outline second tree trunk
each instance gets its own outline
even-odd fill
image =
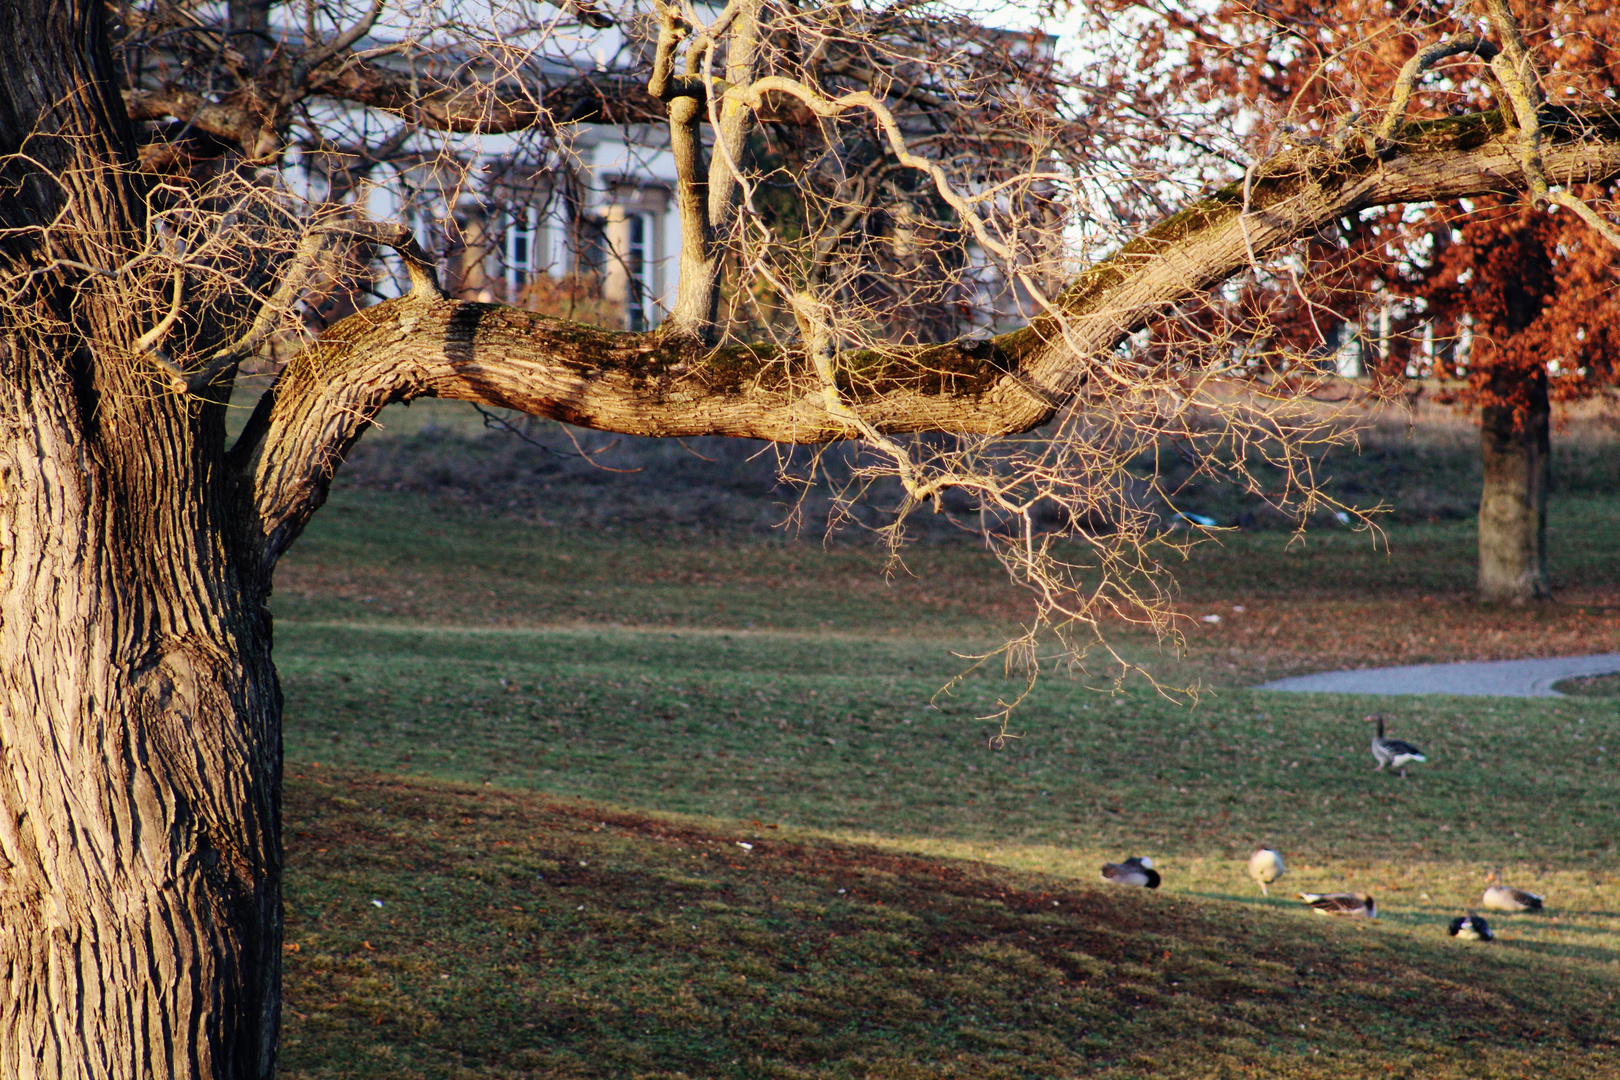
[[[1545,373],[1539,373],[1530,389],[1528,407],[1522,412],[1505,405],[1486,405],[1481,412],[1481,444],[1483,467],[1483,486],[1478,518],[1479,540],[1478,587],[1481,601],[1522,605],[1551,597],[1546,562],[1546,508],[1550,470],[1549,403]]]

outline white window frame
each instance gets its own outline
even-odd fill
[[[648,309],[651,298],[650,277],[655,252],[652,237],[653,225],[648,214],[634,212],[627,214],[626,245],[626,280],[627,284],[626,313],[628,329],[638,331],[651,329],[651,317]]]

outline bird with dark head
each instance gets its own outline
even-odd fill
[[[1162,881],[1160,875],[1153,867],[1152,858],[1132,856],[1119,863],[1106,863],[1101,869],[1101,876],[1104,881],[1114,884],[1157,889]]]
[[[1494,935],[1485,919],[1476,915],[1470,909],[1466,914],[1451,921],[1448,932],[1450,936],[1460,940],[1488,942],[1494,940]]]
[[[1386,737],[1386,726],[1385,717],[1381,714],[1374,714],[1364,718],[1366,722],[1376,723],[1376,733],[1370,745],[1371,752],[1377,761],[1375,772],[1384,769],[1386,765],[1398,768],[1402,779],[1406,777],[1406,764],[1426,761],[1425,755],[1415,746],[1402,740]]]

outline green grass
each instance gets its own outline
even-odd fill
[[[278,584],[277,615],[301,621],[345,619],[426,621],[435,625],[553,625],[560,622],[792,629],[858,628],[861,633],[943,634],[989,640],[1010,623],[1017,602],[999,568],[976,549],[957,546],[919,549],[886,580],[883,554],[869,546],[824,548],[817,543],[770,536],[738,540],[680,533],[643,537],[632,531],[575,531],[391,492],[344,492],[311,527]],[[1005,622],[986,621],[985,613],[1000,608],[1009,616]]]
[[[1563,694],[1580,697],[1611,697],[1620,696],[1620,674],[1575,677],[1555,683],[1553,688]]]
[[[1060,1076],[1517,1077],[1612,1075],[1620,1024],[1614,972],[1510,942],[1491,948],[1459,946],[1439,932],[1439,916],[1398,926],[1349,925],[1260,904],[1211,901],[1177,891],[1102,890],[1057,877],[836,843],[784,828],[703,825],[425,781],[378,781],[326,770],[290,785],[286,1076],[427,1077],[1043,1078]]]
[[[1620,1076],[1620,829],[1620,699],[1376,699],[1256,693],[1247,651],[1344,640],[1349,663],[1378,657],[1360,638],[1370,621],[1406,635],[1431,608],[1451,615],[1420,627],[1440,655],[1464,625],[1578,648],[1614,632],[1612,607],[1484,613],[1463,601],[1471,523],[1414,521],[1390,528],[1391,553],[1337,530],[1287,549],[1283,533],[1230,534],[1182,568],[1191,610],[1250,608],[1191,635],[1185,671],[1216,675],[1194,706],[1094,674],[1044,679],[1001,741],[983,716],[1021,687],[986,669],[939,693],[968,664],[954,653],[992,646],[1016,624],[1019,599],[982,554],[963,544],[927,543],[891,581],[870,547],[708,531],[577,501],[612,530],[595,532],[487,499],[393,489],[342,486],[284,567],[276,600],[277,656],[286,695],[288,1016],[283,1072],[291,1077],[503,1077]],[[1554,503],[1561,572],[1591,589],[1620,579],[1610,534],[1615,500],[1589,493]],[[1500,864],[1514,883],[1549,896],[1545,914],[1493,917],[1498,943],[1464,946],[1443,933]],[[1406,780],[1373,771],[1362,714],[1377,709],[1431,757]],[[1370,890],[1384,913],[1374,926],[1328,921],[1289,898],[1294,890]],[[1158,894],[1097,885],[1099,862],[1153,854],[1166,876]],[[1242,860],[1260,842],[1283,850],[1290,873],[1267,900],[1243,876]]]
[[[1226,532],[1216,543],[1199,546],[1174,573],[1188,596],[1251,595],[1333,597],[1452,595],[1466,598],[1475,588],[1479,538],[1472,518],[1444,522],[1383,523],[1378,537],[1342,528],[1318,528],[1295,540],[1278,532]],[[1555,497],[1550,503],[1548,528],[1549,570],[1557,590],[1582,589],[1620,584],[1620,565],[1615,556],[1614,536],[1620,503],[1611,491],[1603,495],[1573,494]]]
[[[1017,714],[1013,737],[992,748],[997,725],[975,720],[1020,687],[988,676],[968,678],[950,696],[936,693],[958,664],[940,647],[914,642],[764,633],[592,630],[458,631],[284,625],[279,660],[291,715],[285,746],[290,760],[430,775],[671,810],[986,845],[1082,845],[1097,852],[1132,843],[1184,858],[1235,858],[1266,838],[1312,860],[1358,859],[1370,850],[1405,861],[1541,861],[1552,851],[1598,869],[1620,870],[1613,816],[1620,810],[1620,701],[1594,700],[1365,699],[1225,690],[1191,708],[1141,690],[1106,698],[1078,683],[1048,678]],[[1394,732],[1421,745],[1434,760],[1403,781],[1372,771],[1364,713],[1382,708]]]

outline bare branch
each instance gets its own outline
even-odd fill
[[[415,235],[406,224],[394,222],[357,221],[339,221],[319,227],[324,234],[342,236],[392,248],[405,264],[412,287],[411,294],[420,299],[442,299],[448,298],[439,281],[434,260],[424,251]]]
[[[806,355],[772,346],[694,347],[688,339],[600,330],[505,307],[410,297],[365,310],[342,323],[289,367],[256,412],[233,455],[262,515],[268,556],[274,560],[324,498],[331,473],[380,407],[424,395],[470,400],[600,429],[659,436],[718,434],[803,443],[850,437],[851,424],[830,412],[823,383]],[[1181,211],[1079,276],[1032,325],[994,340],[839,354],[834,371],[839,397],[876,433],[944,431],[1002,434],[1036,427],[1091,373],[1104,373],[1117,344],[1156,313],[1250,265],[1249,245],[1262,254],[1364,207],[1524,191],[1516,134],[1496,111],[1411,124],[1387,160],[1352,147],[1341,155],[1318,148],[1288,150],[1255,170],[1246,203],[1241,181]],[[1620,112],[1547,112],[1547,169],[1562,182],[1603,182],[1620,175]]]
[[[723,231],[728,227],[740,199],[740,177],[737,168],[753,118],[753,111],[742,102],[728,97],[721,101],[715,90],[721,90],[711,69],[713,50],[703,52],[703,81],[708,94],[708,117],[714,133],[715,145],[709,164],[708,191],[708,216],[712,229]],[[760,34],[759,17],[764,0],[732,0],[718,22],[730,24],[725,82],[733,86],[752,84],[760,61]]]
[[[414,78],[351,58],[334,72],[311,75],[307,93],[362,105],[404,116],[424,127],[448,132],[493,134],[531,130],[574,121],[610,123],[664,123],[666,106],[647,93],[645,85],[633,78],[597,72],[558,86],[534,89],[475,80],[454,83],[419,74]],[[239,146],[252,147],[267,117],[235,99],[215,103],[190,90],[123,90],[127,113],[132,120],[159,120],[172,117],[198,131]]]
[[[718,293],[718,255],[710,217],[700,122],[703,116],[702,81],[691,76],[682,77],[685,83],[695,85],[697,93],[677,92],[673,71],[676,48],[689,32],[688,24],[672,5],[660,6],[660,30],[653,71],[648,88],[653,96],[671,100],[669,112],[670,148],[676,168],[676,188],[674,199],[682,232],[676,298],[666,322],[666,332],[712,343]]]
[[[1471,34],[1461,34],[1446,41],[1429,46],[1412,57],[1404,66],[1399,74],[1393,95],[1376,135],[1381,146],[1391,145],[1398,136],[1412,94],[1423,73],[1443,59],[1466,53],[1477,54],[1488,62],[1498,54],[1497,48],[1491,43]]]
[[[1527,184],[1527,193],[1537,210],[1547,207],[1549,190],[1542,156],[1540,123],[1537,111],[1543,100],[1539,76],[1524,43],[1518,23],[1506,0],[1480,0],[1494,33],[1502,40],[1502,51],[1491,60],[1491,67],[1508,99],[1519,130],[1520,157]]]
[[[242,335],[206,356],[198,369],[186,373],[169,362],[163,365],[172,378],[171,387],[177,393],[199,394],[213,385],[221,375],[255,353],[288,315],[316,271],[325,260],[333,237],[390,247],[399,255],[412,283],[411,296],[426,300],[441,300],[447,297],[439,283],[436,267],[407,226],[397,222],[339,221],[315,226],[304,234],[295,254],[282,267],[277,289],[260,304],[251,324]]]
[[[615,19],[603,12],[590,0],[559,0],[558,6],[577,15],[584,24],[594,29],[604,29],[615,25]]]
[[[1549,195],[1549,202],[1569,208],[1589,226],[1600,234],[1611,246],[1620,252],[1620,231],[1600,216],[1584,201],[1565,190],[1560,190]]]
[[[1517,119],[1521,164],[1526,180],[1527,194],[1535,208],[1543,209],[1553,204],[1568,207],[1612,246],[1620,250],[1620,233],[1581,200],[1566,190],[1555,192],[1550,190],[1542,154],[1542,120],[1539,112],[1545,99],[1537,69],[1525,46],[1518,22],[1506,0],[1482,0],[1482,5],[1494,30],[1504,43],[1502,53],[1489,59]]]
[[[384,9],[387,0],[372,0],[371,7],[358,22],[332,40],[300,56],[295,73],[282,97],[283,104],[290,104],[302,90],[305,76],[309,72],[316,71],[329,60],[347,51],[371,30]]]

